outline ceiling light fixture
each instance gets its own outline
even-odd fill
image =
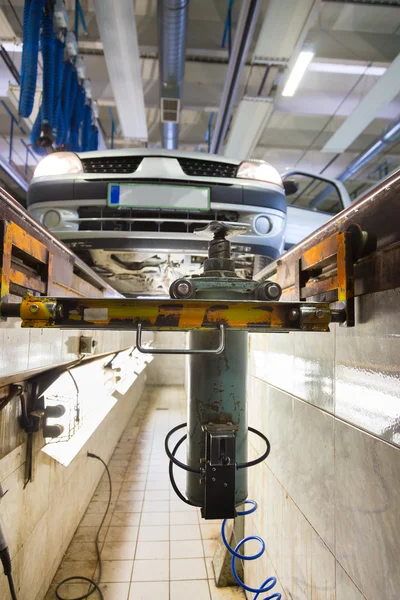
[[[314,52],[310,51],[302,51],[299,55],[289,76],[282,92],[282,96],[287,97],[293,96],[296,90],[308,67],[314,56]]]
[[[400,129],[400,121],[395,125],[385,134],[383,139],[386,141],[387,141],[391,140]]]

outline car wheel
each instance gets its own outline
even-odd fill
[[[273,259],[269,257],[261,255],[255,255],[254,257],[253,270],[253,276],[254,276],[268,265],[273,262]]]

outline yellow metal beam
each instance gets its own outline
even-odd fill
[[[19,305],[3,305],[4,316],[19,316],[22,320],[22,327],[32,327],[88,329],[122,329],[135,330],[139,322],[145,330],[168,330],[185,331],[195,329],[217,329],[221,324],[230,329],[256,331],[329,331],[329,325],[332,320],[339,320],[339,313],[331,310],[328,303],[239,301],[207,300],[174,300],[164,299],[146,300],[124,299],[58,298],[26,296]]]

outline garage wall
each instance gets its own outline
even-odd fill
[[[154,358],[148,369],[148,385],[185,385],[185,355],[165,354],[167,355],[154,355]],[[158,332],[154,334],[153,347],[158,348],[186,348],[186,333],[170,332]]]
[[[43,439],[40,434],[34,435],[34,481],[24,488],[25,472],[26,434],[15,436],[16,418],[19,412],[18,406],[12,401],[0,414],[2,449],[16,440],[14,449],[0,458],[0,481],[5,495],[0,502],[0,512],[12,559],[13,573],[19,600],[42,600],[63,556],[103,474],[104,469],[100,462],[87,456],[88,451],[94,452],[108,462],[142,394],[146,380],[146,368],[139,376],[124,397],[115,392],[118,401],[70,465],[65,467],[42,452]],[[6,600],[10,598],[6,577],[0,575],[0,599]],[[113,466],[111,461],[110,468],[112,473]],[[7,435],[8,427],[11,434]]]
[[[400,552],[400,327],[398,316],[400,289],[357,298],[355,329],[347,329],[334,325],[330,334],[309,333],[269,335],[255,334],[250,336],[249,424],[264,431],[271,441],[271,453],[265,464],[249,469],[249,496],[259,503],[258,511],[245,518],[246,535],[259,535],[266,540],[267,552],[259,561],[245,561],[246,582],[257,588],[270,574],[278,577],[277,588],[286,600],[370,600],[380,597],[386,600],[397,600],[400,596],[400,571],[398,567]],[[251,435],[251,459],[262,450],[262,444]]]

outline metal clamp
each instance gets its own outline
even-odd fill
[[[142,332],[142,324],[138,323],[137,327],[136,342],[136,346],[139,352],[147,354],[173,354],[194,355],[203,354],[221,354],[225,349],[225,343],[226,339],[225,334],[225,328],[223,324],[219,324],[219,344],[217,348],[213,349],[170,349],[146,347],[143,347],[141,338]]]

